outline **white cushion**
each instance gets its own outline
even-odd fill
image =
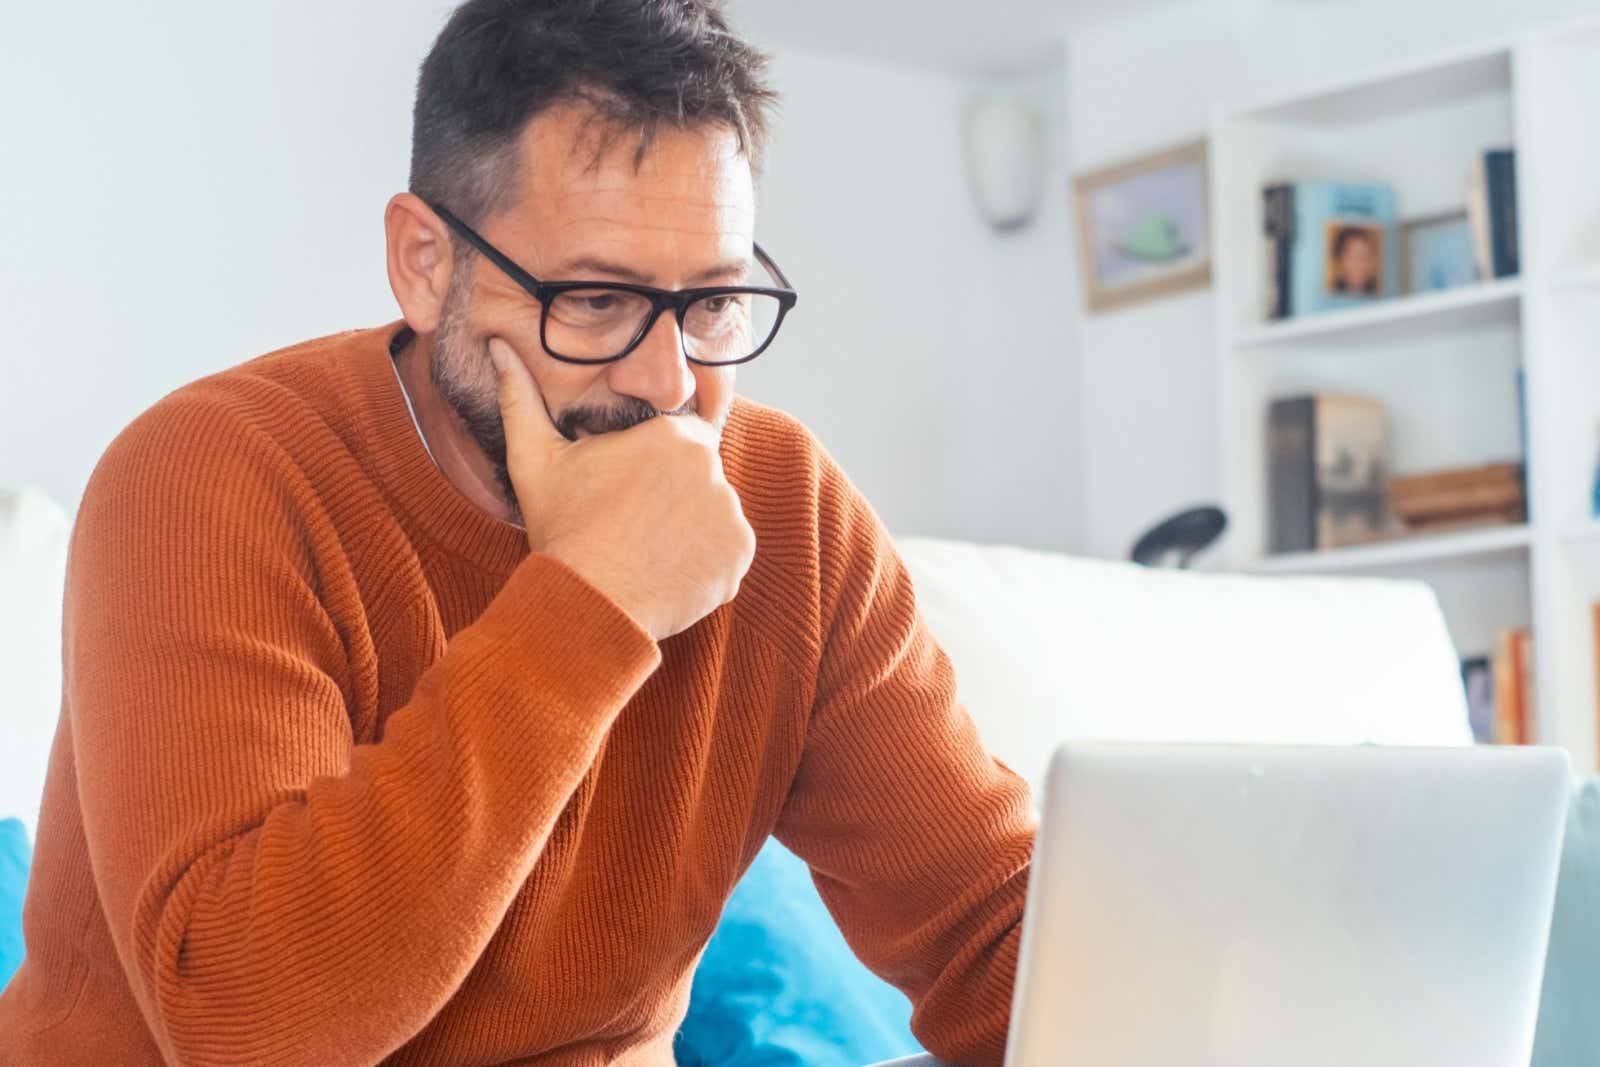
[[[33,840],[50,747],[59,715],[61,698],[61,615],[70,521],[63,508],[39,490],[0,490],[0,722],[4,722],[4,743],[0,745],[0,818],[20,817]]]
[[[922,613],[956,668],[959,693],[992,752],[1038,788],[1055,745],[1070,739],[1239,743],[1460,745],[1472,742],[1458,660],[1432,589],[1418,582],[1346,578],[1273,578],[1159,570],[1022,549],[903,537],[896,543],[911,573]]]

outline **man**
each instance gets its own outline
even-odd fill
[[[778,268],[756,249],[752,186],[771,99],[760,56],[730,34],[716,0],[472,0],[455,13],[423,65],[416,102],[412,186],[387,206],[388,274],[405,322],[310,342],[213,375],[167,396],[117,436],[91,477],[72,538],[64,619],[66,679],[25,920],[29,958],[0,1001],[0,1062],[27,1064],[669,1064],[695,964],[730,890],[770,833],[805,859],[855,951],[915,1001],[914,1030],[933,1054],[958,1063],[998,1064],[1003,1050],[1033,828],[1024,784],[983,751],[882,525],[809,434],[789,418],[733,397],[734,366],[761,353],[794,299]]]

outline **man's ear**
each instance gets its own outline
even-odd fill
[[[435,332],[440,322],[453,267],[452,245],[445,224],[421,199],[408,191],[394,195],[387,205],[384,217],[387,255],[387,269],[391,287],[407,323],[415,333],[423,334]]]

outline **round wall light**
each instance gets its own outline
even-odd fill
[[[1037,213],[1043,188],[1045,121],[1040,109],[1022,101],[1003,97],[984,96],[974,99],[967,107],[964,126],[964,151],[969,184],[980,214],[995,230],[1003,232],[1023,229]]]

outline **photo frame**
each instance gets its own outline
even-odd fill
[[[1081,174],[1073,178],[1073,196],[1084,303],[1092,311],[1102,311],[1209,285],[1212,274],[1212,236],[1210,211],[1208,143],[1201,140]]]
[[[1323,290],[1325,295],[1352,298],[1378,299],[1386,293],[1385,264],[1386,227],[1383,223],[1338,219],[1325,221],[1323,228]]]
[[[1482,281],[1476,258],[1468,212],[1460,210],[1402,221],[1398,232],[1401,291],[1406,294],[1442,291]]]

